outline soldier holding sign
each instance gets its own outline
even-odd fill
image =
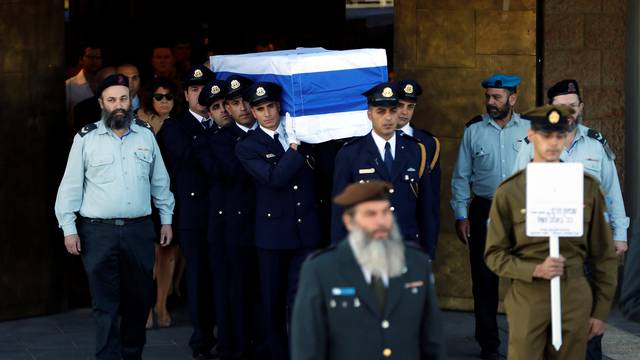
[[[487,266],[496,274],[513,280],[504,302],[509,324],[509,359],[584,359],[586,350],[587,338],[603,333],[606,319],[615,293],[617,262],[610,228],[605,219],[606,206],[597,180],[588,174],[584,174],[584,231],[582,237],[560,238],[560,257],[549,257],[549,241],[547,237],[526,237],[526,169],[503,181],[496,191],[490,211],[485,258]],[[534,147],[534,162],[558,162],[568,130],[568,118],[573,110],[563,105],[546,105],[522,115],[532,123],[528,136]],[[550,315],[550,279],[561,275],[562,303],[562,335],[564,342],[558,352],[549,344]],[[592,266],[594,278],[592,287],[586,280],[583,268],[585,260]]]

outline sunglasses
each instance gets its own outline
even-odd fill
[[[164,97],[167,101],[171,101],[175,98],[174,94],[168,93],[167,94],[155,93],[154,95],[153,93],[153,98],[157,101],[161,101]]]

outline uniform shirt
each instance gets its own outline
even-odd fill
[[[549,255],[549,237],[530,237],[526,235],[526,170],[517,173],[501,184],[496,191],[491,207],[487,229],[487,235],[484,259],[487,267],[499,276],[530,283],[534,280],[533,273],[537,264],[541,264]],[[606,321],[616,291],[617,275],[617,260],[609,226],[606,222],[604,214],[606,210],[597,179],[585,173],[583,193],[584,203],[584,224],[585,230],[581,237],[562,237],[559,242],[560,252],[565,259],[564,271],[567,276],[563,276],[563,280],[581,279],[584,273],[583,264],[587,261],[592,268],[593,280],[592,278],[593,303],[591,317]]]
[[[261,126],[260,127],[264,132],[272,138],[274,138],[275,133],[278,133],[278,139],[284,150],[285,150],[286,152],[289,147],[287,140],[286,134],[282,125],[282,123],[280,123],[277,129],[274,131]]]
[[[454,169],[452,179],[452,196],[451,205],[455,213],[455,218],[459,220],[468,218],[467,210],[471,199],[472,193],[483,198],[491,199],[498,185],[510,175],[523,138],[527,135],[527,131],[530,127],[530,121],[520,118],[519,114],[513,113],[510,121],[502,128],[487,114],[482,114],[482,120],[470,125],[466,128],[460,145],[458,157]]]
[[[151,214],[150,198],[153,198],[154,204],[159,210],[162,224],[171,224],[174,205],[174,198],[169,189],[169,178],[153,133],[151,130],[133,123],[128,133],[121,138],[105,126],[103,121],[97,121],[95,130],[81,129],[85,136],[75,135],[65,172],[58,191],[55,207],[56,216],[65,236],[77,233],[75,222],[77,211],[82,217],[107,219],[122,218],[136,218]]]
[[[250,130],[254,130],[258,127],[258,123],[256,121],[251,128],[244,126],[236,122],[234,122],[237,126],[238,127],[246,133],[247,132]]]
[[[404,126],[400,129],[400,130],[406,134],[412,136],[414,136],[414,130],[410,123],[409,122]]]
[[[90,98],[94,96],[93,92],[84,74],[84,70],[82,70],[76,75],[66,80],[66,91],[67,113],[71,114],[74,106],[83,100]]]
[[[627,241],[627,231],[630,221],[626,214],[617,172],[614,161],[607,153],[603,145],[597,140],[588,136],[589,128],[579,123],[573,143],[561,153],[560,160],[566,162],[579,162],[583,164],[585,171],[600,181],[601,188],[605,195],[605,200],[611,225],[613,232],[613,239],[617,241]],[[533,157],[533,145],[530,143],[524,143],[522,149],[518,155],[513,169],[513,173],[525,168]]]
[[[386,140],[380,136],[374,131],[371,131],[372,136],[375,143],[380,153],[381,158],[384,162],[385,158],[385,146],[388,141],[390,145],[391,156],[392,154],[393,159],[395,159],[396,137],[394,132],[393,136],[388,140]]]

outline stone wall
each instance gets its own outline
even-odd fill
[[[395,2],[395,68],[398,79],[413,78],[419,81],[425,91],[421,97],[414,120],[415,124],[432,132],[440,139],[442,146],[441,161],[442,171],[441,206],[442,220],[438,251],[438,258],[435,262],[439,295],[443,306],[455,309],[472,309],[470,278],[467,249],[455,236],[453,213],[450,207],[450,180],[464,126],[467,121],[484,111],[484,91],[479,84],[483,79],[496,72],[516,74],[523,78],[516,110],[523,111],[535,105],[536,83],[536,2],[532,0],[403,0]]]
[[[12,1],[0,0],[0,110],[2,114],[0,128],[3,138],[0,142],[0,166],[2,174],[0,184],[0,295],[0,320],[20,316],[39,314],[59,309],[65,297],[62,283],[64,249],[61,234],[57,231],[53,215],[53,201],[60,176],[60,159],[66,145],[64,135],[64,88],[63,49],[64,22],[62,0],[34,0]]]
[[[574,78],[579,82],[585,105],[585,124],[601,131],[608,140],[617,157],[616,163],[622,185],[624,173],[624,81],[626,0],[546,0],[545,4],[544,33],[544,87],[545,91],[556,82],[563,79]]]

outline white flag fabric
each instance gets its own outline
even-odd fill
[[[380,83],[388,80],[386,51],[382,49],[363,49],[336,51],[319,48],[298,48],[300,49],[235,55],[222,55],[212,56],[210,60],[211,66],[218,79],[225,79],[234,74],[242,75],[255,81],[267,81],[279,84],[283,89],[281,104],[281,116],[288,112],[294,120],[295,131],[299,140],[309,143],[318,143],[334,139],[365,135],[371,130],[371,124],[366,115],[367,105],[363,92]]]

